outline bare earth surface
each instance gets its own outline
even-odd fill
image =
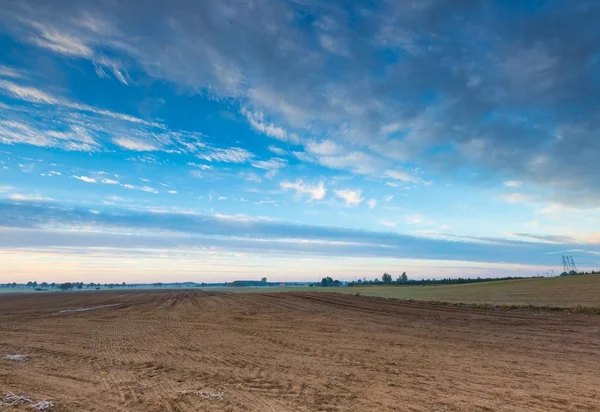
[[[233,294],[192,291],[163,292],[133,291],[0,296],[0,397],[9,392],[41,400],[52,400],[54,411],[468,411],[600,411],[600,317],[560,313],[494,312],[424,305],[337,294],[311,293]],[[8,354],[27,354],[22,362],[2,358]],[[33,410],[26,407],[3,406],[0,410]],[[83,308],[95,308],[87,311],[71,311]]]

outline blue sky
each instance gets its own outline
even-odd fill
[[[266,276],[273,280],[316,280],[325,275],[348,279],[407,271],[410,277],[534,275],[560,269],[560,254],[573,255],[581,268],[600,267],[600,182],[596,166],[600,148],[600,39],[595,25],[600,17],[600,5],[593,1],[479,2],[442,0],[393,2],[225,1],[128,2],[126,1],[24,1],[5,4],[0,23],[0,280],[103,281],[218,281]]]

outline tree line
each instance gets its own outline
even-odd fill
[[[346,285],[349,286],[361,285],[380,284],[403,284],[408,282],[408,278],[405,271],[394,281],[391,274],[384,273],[381,280],[377,278],[373,280],[360,279],[356,281],[345,283],[339,280],[335,280],[329,276],[322,278],[321,282],[311,286],[333,287]]]
[[[347,286],[378,285],[387,285],[410,286],[439,285],[462,284],[473,283],[508,280],[523,279],[518,277],[486,278],[479,277],[475,278],[444,278],[436,279],[438,278],[428,279],[409,279],[404,271],[395,281],[390,274],[384,273],[380,279],[368,280],[366,279],[349,282]]]
[[[600,271],[596,271],[586,272],[581,271],[577,272],[572,270],[573,271],[568,272],[564,272],[559,275],[560,276],[568,276],[587,275],[595,275],[600,274]]]
[[[395,279],[392,275],[385,273],[379,278],[369,280],[365,278],[349,282],[344,282],[328,277],[323,278],[320,283],[312,284],[311,286],[333,287],[338,286],[346,286],[385,285],[413,286],[436,285],[442,285],[461,284],[485,282],[523,279],[523,277],[511,277],[491,278],[487,277],[467,278],[458,277],[460,278],[420,279],[409,279],[405,271]],[[580,272],[568,275],[600,275],[600,271],[593,271],[589,272]],[[534,278],[543,276],[531,276]]]

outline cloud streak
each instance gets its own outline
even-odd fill
[[[338,227],[307,225],[242,217],[226,217],[158,212],[146,212],[123,209],[92,212],[86,208],[59,208],[30,203],[18,204],[0,203],[0,230],[11,236],[0,236],[1,248],[56,247],[91,247],[162,248],[176,245],[180,248],[214,247],[231,250],[292,254],[302,253],[318,255],[410,258],[477,261],[510,263],[550,264],[556,260],[554,254],[566,249],[580,249],[595,252],[593,247],[575,244],[553,245],[546,242],[520,241],[493,238],[455,237],[451,240],[422,237],[386,232],[367,231]],[[71,226],[86,227],[86,232],[61,231],[48,226],[51,221],[55,227],[67,228]],[[123,237],[124,232],[131,233],[132,229],[140,235]]]
[[[353,207],[359,205],[364,199],[362,196],[362,191],[358,190],[351,190],[346,189],[342,190],[335,190],[336,196],[342,199],[347,207]]]
[[[322,200],[325,196],[327,192],[323,181],[321,181],[315,185],[308,184],[300,180],[298,180],[295,182],[284,181],[280,183],[280,187],[285,190],[294,190],[297,196],[301,197],[306,196],[311,200]]]

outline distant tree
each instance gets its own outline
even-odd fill
[[[382,276],[382,279],[383,283],[387,284],[391,284],[392,282],[392,276],[390,274],[386,273],[385,272]]]
[[[47,288],[49,286],[47,282],[42,282],[41,285],[42,288]]]
[[[321,286],[330,286],[334,285],[334,280],[330,277],[329,276],[327,277],[322,279],[321,282]]]
[[[51,288],[55,288],[56,287],[56,283],[52,282],[50,285]]]
[[[261,283],[265,284],[267,283],[267,279],[268,278],[264,277],[261,279]]]
[[[12,284],[12,288],[16,288],[17,285],[16,282],[13,282]]]
[[[122,286],[121,284],[122,287],[126,287],[126,282],[122,282]]]
[[[67,283],[59,284],[58,287],[59,289],[65,291],[70,290],[75,286],[72,283],[68,282]]]
[[[407,282],[408,280],[408,276],[407,278],[406,272],[403,272],[401,276],[402,283],[403,282]]]
[[[28,281],[26,285],[28,287],[32,287],[33,286],[33,282],[29,281]]]
[[[35,289],[37,286],[37,281],[34,281],[32,284],[32,285]]]

